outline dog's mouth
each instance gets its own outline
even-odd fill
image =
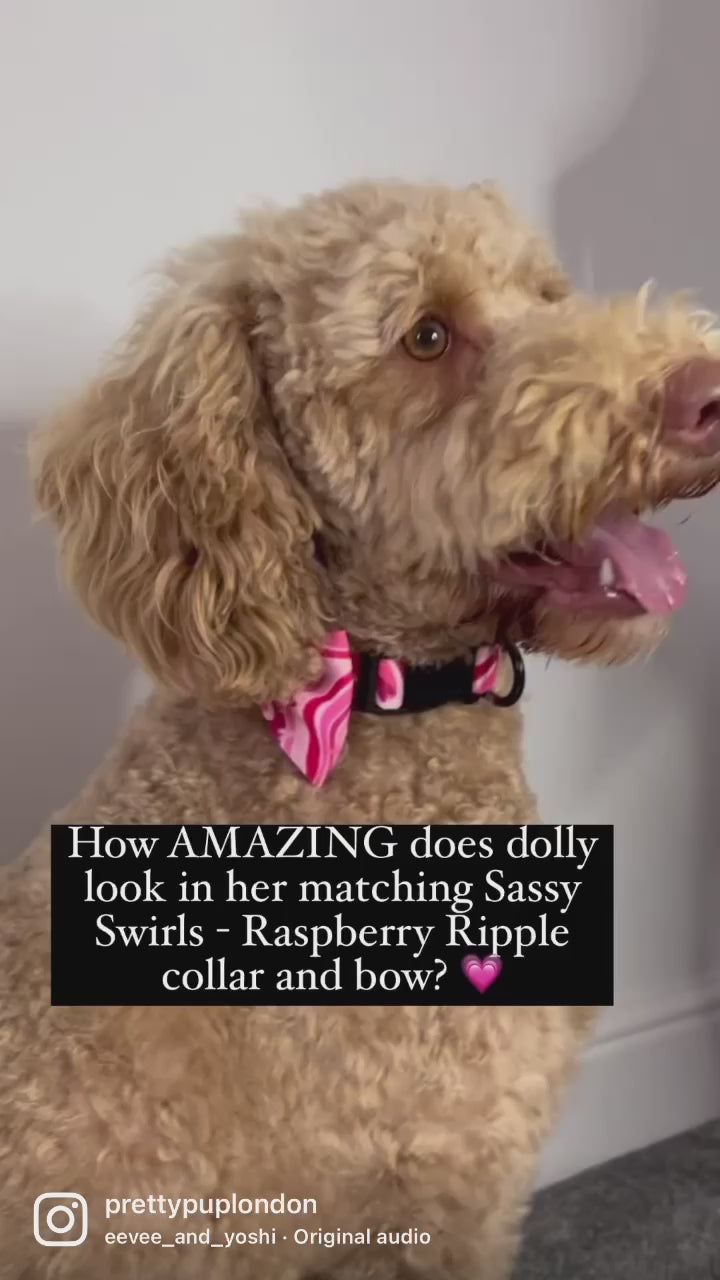
[[[575,611],[585,610],[611,617],[627,617],[645,614],[666,614],[678,608],[685,600],[687,575],[679,555],[668,535],[662,530],[648,524],[635,514],[614,511],[602,514],[582,543],[541,543],[534,551],[512,553],[494,569],[496,580],[504,585],[541,592],[548,604]]]

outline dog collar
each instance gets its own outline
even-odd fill
[[[352,652],[346,631],[337,631],[329,635],[320,649],[324,670],[315,684],[293,696],[287,703],[267,702],[260,707],[280,747],[315,787],[323,784],[336,764],[346,740],[352,710],[383,716],[423,712],[453,702],[469,705],[484,699],[498,706],[511,706],[521,698],[525,681],[524,664],[519,650],[509,642],[478,648],[472,660],[458,659],[441,666],[413,665],[397,660]],[[509,693],[500,696],[495,690],[503,651],[509,656],[514,676]]]

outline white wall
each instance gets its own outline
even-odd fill
[[[582,283],[607,288],[656,276],[662,285],[703,287],[706,302],[720,306],[720,184],[715,176],[720,87],[716,72],[720,8],[709,0],[382,0],[123,0],[27,0],[4,8],[0,33],[0,583],[4,605],[0,621],[0,795],[4,851],[13,854],[94,765],[138,687],[123,655],[90,628],[56,587],[47,535],[29,530],[23,454],[25,432],[66,387],[83,377],[134,308],[141,271],[168,246],[228,224],[235,206],[269,198],[281,200],[349,177],[390,175],[463,181],[491,175],[503,183],[523,208],[551,228]],[[717,686],[714,658],[720,632],[714,541],[720,528],[720,499],[715,498],[674,531],[691,569],[691,597],[661,655],[645,668],[602,674],[534,663],[527,702],[529,767],[548,819],[617,823],[617,1008],[610,1013],[545,1162],[546,1179],[691,1123],[720,1109],[720,945],[713,921],[720,899],[714,832]]]

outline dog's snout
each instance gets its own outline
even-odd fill
[[[720,453],[720,360],[701,357],[690,360],[676,367],[665,381],[662,422],[664,434],[701,453]]]

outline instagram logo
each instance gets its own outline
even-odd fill
[[[78,1193],[62,1192],[64,1193],[44,1193],[38,1196],[34,1203],[33,1228],[35,1238],[40,1245],[52,1247],[70,1247],[82,1244],[87,1237],[87,1203],[83,1196]]]

